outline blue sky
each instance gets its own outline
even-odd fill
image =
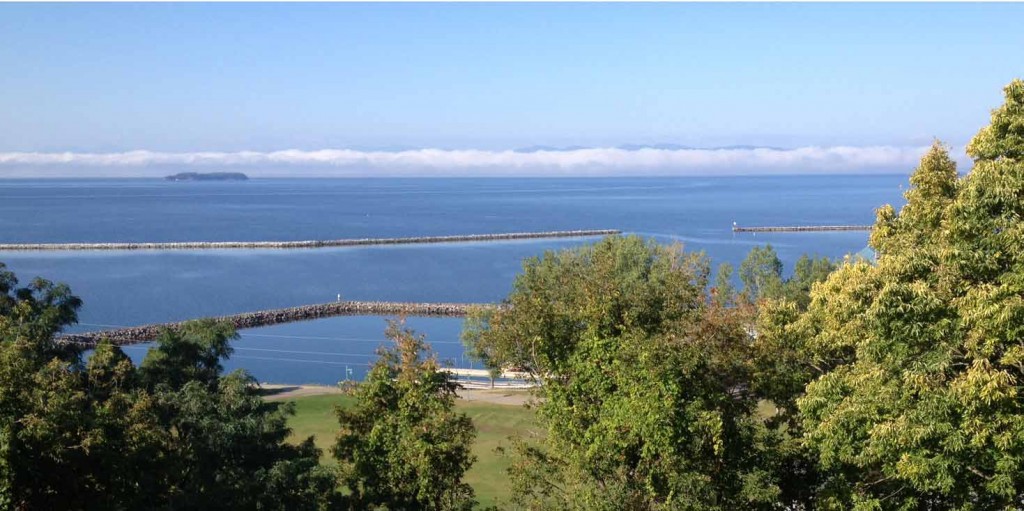
[[[849,146],[921,147],[938,137],[960,147],[987,121],[989,110],[1001,102],[1001,87],[1024,72],[1024,4],[81,4],[0,4],[0,151],[7,153],[116,153],[139,150],[173,153],[346,149],[365,151],[404,148],[497,151],[535,145],[609,147],[625,144],[671,143],[699,147],[751,145],[787,148]],[[26,173],[26,159],[0,157],[0,176]]]

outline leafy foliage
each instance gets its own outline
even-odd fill
[[[798,309],[804,310],[808,307],[810,289],[815,283],[823,281],[835,269],[835,265],[826,257],[811,257],[806,254],[802,255],[795,264],[792,276],[787,279],[783,279],[783,265],[773,247],[769,244],[762,247],[754,247],[742,263],[740,269],[740,277],[744,286],[743,295],[747,302],[756,302],[760,300],[788,300],[796,304]],[[719,280],[723,279],[721,274]]]
[[[188,324],[180,331],[165,331],[139,370],[118,347],[102,342],[85,361],[82,354],[55,341],[54,335],[75,321],[81,302],[67,287],[39,279],[20,289],[16,277],[0,265],[0,507],[16,509],[320,509],[335,501],[335,476],[318,464],[319,453],[310,440],[298,446],[286,445],[288,408],[262,401],[251,378],[241,372],[222,377],[220,362],[231,351],[227,343],[236,336],[230,326],[208,321]]]
[[[650,335],[665,332],[668,325],[696,312],[703,302],[709,264],[703,256],[683,253],[680,247],[662,247],[652,242],[646,243],[636,237],[609,237],[595,245],[567,251],[546,253],[542,258],[531,258],[526,261],[503,308],[489,313],[482,320],[470,322],[466,338],[471,339],[473,351],[488,353],[491,364],[516,367],[545,380],[549,374],[559,374],[585,332],[606,336],[617,336],[628,330]]]
[[[179,330],[164,329],[160,334],[155,348],[149,351],[140,368],[141,377],[151,391],[160,385],[175,390],[181,389],[186,383],[197,382],[213,389],[217,387],[222,370],[221,360],[229,357],[232,352],[230,342],[239,338],[230,324],[222,323],[207,319],[194,321],[186,324]]]
[[[961,179],[946,147],[936,141],[912,174],[904,208],[880,207],[870,242],[879,255],[875,264],[850,257],[837,266],[825,258],[801,257],[788,280],[772,247],[756,247],[738,269],[744,289],[738,296],[731,284],[732,268],[723,264],[708,295],[710,266],[705,256],[633,237],[611,236],[592,246],[527,259],[503,307],[473,311],[464,328],[466,348],[495,371],[516,367],[542,383],[535,403],[545,436],[516,441],[510,474],[519,507],[533,509],[758,509],[957,510],[1020,509],[1024,495],[1024,82],[1016,80],[1006,87],[1006,100],[967,148],[975,168]],[[341,467],[322,467],[312,441],[287,445],[289,406],[264,402],[246,373],[221,374],[235,334],[231,326],[203,320],[163,334],[139,369],[115,346],[102,342],[88,358],[54,338],[76,320],[81,301],[65,286],[38,279],[24,286],[0,263],[0,509],[470,509],[476,502],[463,476],[474,460],[469,450],[475,434],[471,420],[454,410],[456,385],[437,363],[423,339],[396,323],[388,327],[396,348],[384,350],[365,381],[354,388],[355,408],[337,411],[341,429],[333,452]]]
[[[202,380],[191,380],[176,390],[161,389],[155,396],[165,430],[169,433],[169,458],[166,462],[169,507],[179,509],[316,509],[326,507],[334,497],[334,478],[327,469],[319,466],[319,450],[314,447],[312,437],[295,447],[284,442],[289,433],[285,422],[292,409],[279,403],[266,402],[258,395],[252,378],[239,370],[220,378],[213,390]]]
[[[1017,509],[1024,498],[1024,403],[1021,396],[1024,311],[1024,224],[1020,223],[1024,206],[1024,82],[1016,80],[1006,88],[1006,104],[993,112],[991,125],[979,132],[968,149],[976,164],[970,174],[960,179],[945,147],[936,142],[912,175],[906,204],[898,214],[889,206],[881,209],[870,241],[879,255],[877,266],[848,260],[822,284],[814,287],[806,314],[780,307],[762,309],[758,339],[785,355],[764,371],[781,403],[796,401],[805,445],[815,453],[823,475],[816,491],[816,507],[823,509]],[[802,382],[807,384],[804,396],[799,391]]]
[[[735,304],[736,292],[735,288],[732,283],[733,266],[727,263],[723,263],[719,265],[714,282],[714,286],[711,290],[712,294],[712,298],[719,306],[731,306]]]
[[[777,298],[783,296],[783,265],[776,252],[770,244],[763,247],[756,247],[751,250],[740,266],[739,275],[744,287],[744,293],[748,301],[755,301],[762,298]]]
[[[547,435],[540,444],[520,441],[512,474],[519,506],[537,509],[725,509],[771,507],[781,496],[771,445],[779,440],[755,415],[756,399],[745,387],[749,341],[747,309],[724,307],[706,299],[709,266],[704,255],[684,253],[679,246],[667,247],[633,237],[612,236],[590,247],[554,253],[526,262],[505,307],[490,313],[485,322],[468,323],[478,329],[467,336],[492,355],[491,363],[526,368],[543,381],[537,407]]]
[[[476,433],[467,415],[454,411],[457,385],[446,371],[441,370],[424,339],[396,322],[390,322],[386,335],[395,342],[395,348],[383,350],[364,381],[353,389],[356,405],[350,409],[338,409],[337,413],[341,427],[333,453],[341,464],[341,480],[349,493],[349,509],[432,510],[469,510],[475,503],[473,490],[462,480],[465,472],[475,460],[470,449]]]
[[[782,298],[796,304],[799,310],[806,310],[810,301],[810,291],[815,284],[824,281],[836,268],[835,264],[827,257],[813,257],[803,254],[795,263],[792,276],[786,280],[783,286]]]

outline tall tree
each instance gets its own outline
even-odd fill
[[[320,452],[309,438],[296,446],[285,442],[290,432],[286,424],[287,417],[292,413],[292,407],[285,404],[265,401],[258,393],[253,378],[240,370],[219,378],[213,389],[200,379],[188,381],[179,389],[159,388],[154,397],[162,415],[162,424],[169,436],[164,470],[168,494],[165,506],[172,509],[295,509],[312,510],[326,508],[335,498],[335,480],[329,470],[319,465]]]
[[[783,265],[775,250],[769,244],[763,247],[756,247],[751,250],[740,266],[739,275],[744,287],[744,293],[747,300],[753,302],[763,298],[780,298],[783,293],[783,279],[782,275]]]
[[[341,427],[333,452],[341,464],[341,480],[348,497],[350,510],[375,509],[385,510],[416,509],[442,511],[471,509],[475,503],[473,490],[462,478],[475,459],[471,452],[475,431],[469,417],[454,410],[457,385],[448,372],[441,370],[424,339],[396,322],[390,322],[386,335],[396,344],[393,348],[381,350],[379,359],[370,370],[365,380],[354,388],[355,405],[351,409],[339,408],[337,413]]]
[[[589,247],[545,254],[544,258],[527,260],[504,307],[492,312],[482,328],[470,336],[494,354],[494,362],[526,368],[544,383],[539,389],[538,415],[546,431],[541,443],[520,442],[513,460],[512,477],[518,506],[534,509],[712,509],[769,508],[781,497],[772,445],[779,440],[754,413],[757,401],[747,389],[749,324],[744,308],[728,308],[707,299],[709,265],[705,257],[634,237],[611,236]]]
[[[795,303],[800,310],[805,310],[810,300],[810,289],[815,283],[823,281],[836,267],[828,257],[813,257],[803,254],[796,262],[792,275],[788,278],[783,278],[783,264],[772,246],[769,244],[762,247],[754,247],[743,261],[740,268],[740,277],[744,286],[743,295],[747,303],[755,303],[761,300],[774,300],[785,299]]]
[[[878,266],[848,262],[813,292],[809,311],[789,327],[790,338],[820,371],[798,401],[807,443],[829,475],[820,487],[819,508],[900,509],[1017,509],[1024,498],[1024,405],[1019,388],[1024,377],[1024,222],[1024,83],[1017,79],[1006,88],[1006,103],[993,112],[991,125],[981,130],[967,148],[976,165],[966,177],[954,182],[955,170],[944,148],[936,143],[915,172],[907,204],[898,215],[882,210],[872,240],[879,252]]]
[[[958,179],[956,164],[948,152],[948,148],[936,140],[910,177],[910,187],[904,195],[907,201],[897,216],[891,205],[884,206],[878,210],[876,224],[871,234],[871,245],[881,254],[919,248],[923,245],[934,245],[928,241],[935,236],[941,227],[942,220],[957,193]]]
[[[296,446],[285,442],[291,431],[285,423],[294,410],[290,404],[264,401],[258,392],[255,380],[242,370],[222,376],[222,362],[231,352],[229,341],[238,338],[230,323],[201,320],[161,332],[138,372],[142,382],[154,401],[162,428],[167,434],[163,457],[166,506],[177,509],[319,509],[330,505],[336,498],[334,476],[318,463],[320,453],[310,438]]]
[[[732,283],[733,267],[727,263],[723,263],[719,265],[714,282],[713,293],[713,298],[719,305],[728,306],[735,304],[736,300],[736,290]]]
[[[702,254],[686,254],[680,246],[666,247],[634,237],[607,237],[595,245],[573,250],[545,253],[543,257],[527,259],[503,307],[489,313],[485,321],[472,321],[466,337],[473,340],[472,349],[487,352],[492,364],[517,367],[543,380],[567,363],[583,333],[591,331],[607,336],[616,336],[626,331],[637,331],[649,335],[665,332],[671,324],[698,312],[704,301],[709,269],[708,262]]]
[[[286,443],[288,407],[262,401],[251,378],[241,373],[221,377],[221,361],[230,351],[228,341],[236,336],[230,326],[208,321],[188,324],[179,332],[164,332],[140,371],[120,349],[102,341],[86,361],[79,350],[58,342],[53,336],[75,321],[81,301],[66,287],[38,279],[20,288],[15,277],[0,263],[0,509],[69,509],[322,509],[332,504],[336,484],[332,473],[318,464],[319,452],[309,440],[297,447]]]
[[[796,262],[792,276],[787,279],[783,285],[782,297],[796,304],[799,310],[806,310],[810,302],[810,292],[814,284],[825,280],[835,269],[835,265],[828,257],[811,257],[804,253]]]
[[[54,343],[53,336],[76,321],[81,301],[65,287],[38,278],[25,287],[18,287],[18,279],[0,262],[0,504],[5,508],[73,508],[76,497],[87,496],[89,491],[75,473],[74,464],[83,461],[85,451],[80,447],[87,427],[80,414],[88,407],[88,401],[81,391],[81,382],[76,370],[80,365],[79,352]]]
[[[160,332],[154,348],[148,352],[140,368],[142,380],[152,389],[159,385],[164,385],[175,390],[190,382],[199,382],[212,389],[216,387],[223,368],[220,361],[229,357],[233,351],[230,342],[239,338],[230,323],[207,319],[188,322],[179,329],[165,329]]]
[[[499,359],[500,354],[496,352],[497,347],[480,342],[480,333],[488,329],[489,322],[495,311],[489,307],[484,308],[474,307],[468,311],[460,337],[466,354],[472,359],[481,362],[487,369],[492,388],[499,377],[503,374],[504,370]]]

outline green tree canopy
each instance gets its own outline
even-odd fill
[[[341,429],[332,453],[341,463],[341,480],[349,498],[349,509],[412,510],[452,511],[471,509],[475,503],[473,490],[462,478],[475,459],[470,450],[476,434],[469,417],[454,410],[457,385],[448,372],[441,370],[424,339],[396,322],[390,322],[386,334],[395,344],[394,348],[380,350],[380,359],[371,367],[365,381],[353,388],[354,408],[338,408],[337,413]]]
[[[604,336],[616,336],[628,331],[651,335],[665,332],[668,326],[698,312],[703,303],[709,268],[707,260],[700,254],[686,254],[678,247],[665,247],[633,237],[624,238],[616,236],[580,249],[546,253],[543,257],[527,259],[503,307],[497,310],[484,311],[482,320],[469,322],[477,329],[466,334],[473,344],[471,349],[489,354],[490,363],[500,366],[520,368],[542,379],[559,374],[586,332]]]
[[[907,201],[897,216],[892,206],[887,205],[877,210],[876,223],[870,238],[871,245],[878,253],[889,253],[916,249],[935,244],[929,242],[940,232],[942,220],[948,207],[955,197],[959,183],[956,164],[949,155],[947,147],[936,141],[925,155],[910,177],[910,187],[904,195]]]
[[[756,301],[762,298],[777,298],[783,295],[783,265],[775,250],[769,244],[763,247],[754,247],[741,264],[739,271],[740,279],[744,287],[744,293],[748,301]]]
[[[882,208],[870,241],[879,254],[876,266],[848,260],[822,284],[813,288],[807,311],[801,315],[780,306],[762,309],[758,342],[784,353],[776,365],[765,364],[763,379],[782,403],[797,402],[804,443],[816,456],[824,476],[817,488],[816,508],[834,509],[1017,509],[1024,498],[1024,402],[1020,393],[1024,355],[1021,331],[1024,320],[1024,161],[1024,84],[1017,79],[1006,88],[1006,104],[993,112],[991,125],[979,132],[968,149],[976,165],[966,177],[957,179],[954,163],[941,143],[934,144],[912,176],[906,204],[897,215],[890,207]],[[807,382],[803,397],[798,389]]]
[[[740,278],[744,286],[742,297],[746,302],[752,303],[762,300],[774,300],[785,299],[795,303],[800,310],[805,310],[810,300],[810,289],[815,283],[823,281],[836,267],[828,257],[813,257],[803,254],[796,262],[792,275],[788,278],[783,278],[783,264],[774,248],[769,244],[762,247],[753,247],[740,266]],[[718,283],[724,276],[719,275]]]
[[[207,321],[186,324],[180,331],[164,331],[140,370],[119,348],[102,341],[85,360],[80,350],[56,341],[55,334],[76,321],[81,302],[67,287],[38,279],[24,287],[17,287],[17,279],[0,264],[0,508],[32,510],[73,509],[322,509],[335,500],[335,479],[329,470],[319,466],[319,452],[309,440],[297,446],[286,443],[288,406],[263,401],[250,377],[241,372],[222,377],[220,362],[231,352],[228,342],[236,336],[230,325]]]
[[[749,318],[744,308],[727,308],[707,298],[709,265],[703,254],[686,253],[678,246],[664,246],[635,237],[610,236],[592,246],[545,254],[543,258],[528,260],[503,308],[489,312],[486,321],[467,323],[477,330],[466,336],[487,349],[493,363],[526,368],[542,380],[537,407],[546,434],[539,443],[522,441],[516,451],[512,473],[518,506],[536,509],[710,509],[769,508],[783,498],[777,470],[781,465],[770,446],[780,441],[755,415],[756,399],[748,390]]]
[[[190,382],[199,382],[211,388],[215,388],[222,371],[221,360],[228,358],[233,351],[229,342],[239,339],[231,324],[209,320],[198,320],[184,324],[180,329],[164,329],[160,333],[155,347],[148,352],[141,366],[141,376],[151,389],[160,383],[176,390]]]
[[[735,304],[736,295],[736,291],[732,282],[733,266],[727,263],[721,263],[718,268],[714,282],[714,287],[712,288],[713,298],[720,306],[730,306]]]

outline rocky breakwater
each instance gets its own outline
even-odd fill
[[[63,251],[86,250],[190,250],[213,249],[303,249],[386,245],[500,241],[530,239],[588,237],[618,234],[622,231],[610,229],[600,230],[579,230],[457,235],[389,238],[365,238],[293,241],[251,241],[189,242],[85,243],[0,243],[0,251]]]
[[[734,225],[732,229],[733,232],[750,232],[754,233],[761,232],[816,232],[839,231],[868,231],[872,230],[872,226],[868,225],[831,225],[809,226],[767,226],[745,227]]]
[[[334,302],[279,309],[250,312],[213,318],[222,321],[228,321],[237,329],[246,329],[300,321],[305,321],[338,316],[373,315],[398,316],[463,317],[473,308],[484,307],[498,307],[494,304],[392,302],[340,301]],[[59,342],[75,344],[88,348],[93,347],[104,338],[116,345],[134,344],[153,341],[164,328],[178,328],[185,322],[173,322],[129,327],[112,330],[72,334],[65,334],[59,338]]]

